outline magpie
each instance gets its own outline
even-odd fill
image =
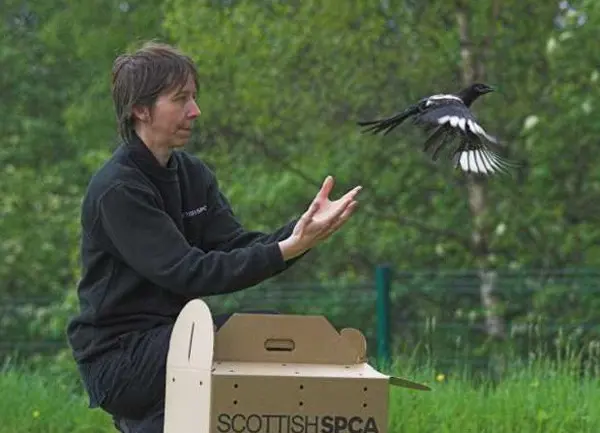
[[[412,117],[414,124],[420,126],[430,134],[424,144],[423,149],[426,153],[434,144],[438,144],[433,151],[432,160],[437,160],[438,154],[444,147],[450,145],[456,138],[459,144],[455,147],[452,157],[456,169],[460,166],[463,172],[490,175],[500,171],[506,173],[509,167],[514,167],[515,163],[502,157],[492,149],[490,145],[498,144],[498,140],[483,129],[469,108],[480,96],[495,91],[491,86],[481,83],[474,83],[453,94],[435,94],[422,98],[404,110],[385,118],[357,122],[359,126],[365,127],[362,133],[371,132],[375,134],[382,132],[385,136],[407,119]]]

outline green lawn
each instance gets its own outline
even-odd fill
[[[600,433],[600,379],[583,378],[555,368],[545,367],[535,367],[513,372],[501,383],[495,386],[488,384],[473,386],[469,381],[454,377],[444,378],[441,382],[433,381],[434,391],[425,393],[396,389],[392,391],[391,433],[447,433]],[[428,373],[420,375],[429,383]]]
[[[519,370],[511,374],[499,385],[474,385],[459,376],[440,376],[440,372],[425,370],[414,372],[403,371],[399,374],[430,384],[434,388],[432,392],[420,392],[394,388],[391,394],[390,432],[423,433],[485,433],[598,433],[600,429],[600,381],[584,378],[554,368],[539,367]],[[25,373],[10,368],[0,374],[0,433],[70,433],[115,432],[108,417],[98,410],[88,410],[86,399],[74,384],[72,376],[58,374],[50,365],[45,373]]]
[[[61,376],[39,373],[24,373],[11,369],[0,375],[1,402],[0,407],[0,433],[86,433],[115,432],[108,417],[98,410],[88,410],[86,397],[80,392],[74,392],[72,382]]]

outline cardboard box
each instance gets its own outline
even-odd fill
[[[167,373],[164,433],[386,433],[388,429],[388,405],[389,385],[420,390],[430,390],[427,386],[406,379],[384,375],[366,363],[366,339],[357,329],[344,329],[339,332],[322,316],[251,314],[235,314],[215,333],[211,313],[206,303],[198,299],[188,303],[179,315],[172,334],[167,362]]]

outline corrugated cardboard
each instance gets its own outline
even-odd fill
[[[355,329],[343,329],[340,333],[322,316],[254,314],[234,314],[216,334],[208,305],[198,299],[187,304],[180,314],[173,330],[167,362],[167,376],[164,433],[386,433],[388,429],[388,405],[389,385],[428,391],[427,386],[400,378],[383,375],[366,362],[366,341],[362,333]]]

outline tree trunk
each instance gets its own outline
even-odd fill
[[[488,209],[487,191],[485,178],[478,176],[467,176],[466,185],[469,207],[473,221],[472,238],[473,251],[479,269],[481,301],[485,311],[485,327],[487,336],[494,341],[506,339],[506,325],[500,307],[500,303],[496,295],[497,291],[497,274],[491,267],[488,237],[489,229],[486,224]],[[461,69],[462,85],[466,86],[476,81],[485,82],[485,60],[493,35],[490,33],[479,50],[475,49],[476,45],[473,40],[470,33],[470,26],[471,14],[469,8],[469,0],[458,0],[456,17],[461,49]],[[494,0],[492,4],[491,20],[495,20],[498,13],[498,1]],[[498,368],[503,362],[498,363],[494,362],[495,366],[494,371],[499,374]],[[491,357],[495,361],[501,361],[496,355]],[[495,24],[490,22],[489,28],[494,28]]]

